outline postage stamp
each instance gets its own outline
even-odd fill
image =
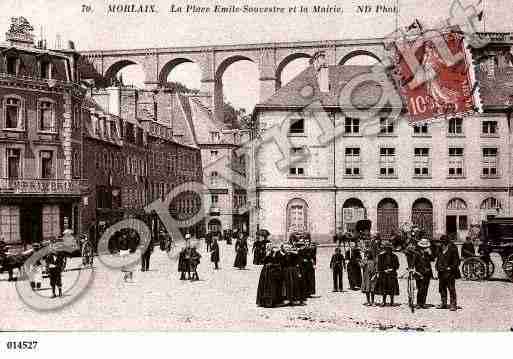
[[[413,39],[401,39],[392,46],[392,56],[395,67],[395,77],[402,97],[408,111],[410,124],[431,122],[452,117],[463,117],[471,115],[480,110],[479,88],[475,78],[475,71],[471,54],[466,45],[464,36],[452,30],[444,31],[431,31]]]

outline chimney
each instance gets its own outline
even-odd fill
[[[114,115],[119,117],[120,116],[121,108],[120,109],[121,103],[121,91],[120,87],[108,87],[106,90],[108,94],[108,110],[110,114]]]
[[[316,72],[317,80],[319,88],[322,93],[327,93],[330,91],[329,76],[329,70],[328,66],[326,62],[326,55],[324,51],[320,51],[315,53],[309,63],[313,65]]]

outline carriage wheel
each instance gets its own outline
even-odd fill
[[[462,275],[465,280],[478,281],[486,279],[486,274],[487,274],[485,262],[480,259],[475,257],[471,257],[464,260],[462,266]]]
[[[513,254],[503,260],[503,264],[502,266],[505,273],[510,280],[513,281]]]

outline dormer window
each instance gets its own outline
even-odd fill
[[[290,126],[289,129],[289,133],[294,135],[295,134],[304,134],[305,132],[305,126],[304,119],[300,118],[301,119],[295,119],[291,120]]]
[[[10,75],[16,76],[17,74],[18,57],[10,56],[6,58],[6,72]]]

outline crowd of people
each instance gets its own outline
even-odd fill
[[[284,305],[301,305],[316,293],[315,270],[317,259],[317,248],[308,235],[292,235],[289,242],[279,246],[273,246],[268,234],[264,235],[257,234],[252,246],[253,264],[262,266],[257,289],[256,304],[263,307],[274,307]],[[336,247],[329,263],[329,267],[333,277],[333,292],[344,292],[344,275],[347,271],[348,289],[361,292],[365,295],[365,305],[394,306],[396,297],[400,294],[398,276],[400,265],[396,245],[388,240],[383,240],[378,236],[368,236],[362,232],[363,241],[356,240],[349,246],[344,243],[344,252],[340,243]],[[437,273],[440,302],[439,309],[457,310],[456,279],[461,278],[460,269],[460,256],[457,246],[444,234],[439,240],[437,245],[425,238],[412,240],[401,246],[407,265],[405,271],[413,271],[417,290],[416,304],[419,309],[427,308],[426,300],[434,274],[432,262]],[[187,233],[184,248],[179,252],[178,269],[180,280],[199,281],[198,268],[202,257],[195,246],[191,245],[191,235]],[[57,253],[51,253],[37,264],[45,268],[49,278],[53,297],[62,295],[62,273],[65,261],[64,255]],[[248,233],[233,231],[227,244],[234,242],[234,267],[241,270],[246,268],[248,260]],[[211,231],[204,236],[206,248],[215,269],[219,270],[220,254],[219,242],[224,238],[219,231]],[[130,232],[121,232],[116,247],[133,253],[138,241]],[[461,259],[476,256],[474,244],[468,237],[461,247]],[[149,245],[141,254],[141,271],[149,271],[153,245]],[[162,250],[170,251],[171,239],[160,235],[160,246]],[[5,245],[0,241],[0,257],[6,257]],[[479,248],[479,254],[486,257],[486,248]],[[381,303],[376,303],[375,296],[381,296]],[[34,289],[40,289],[40,284],[34,284]]]
[[[285,304],[291,305],[304,304],[307,299],[315,294],[316,290],[315,278],[316,248],[309,240],[304,241],[299,241],[293,244],[285,244],[280,247],[271,247],[262,261],[263,266],[260,276],[257,291],[257,297],[256,301],[257,305],[264,307],[273,307]]]
[[[338,292],[343,291],[343,272],[347,269],[348,282],[350,290],[361,290],[365,295],[366,301],[364,305],[370,306],[375,305],[375,295],[383,296],[380,306],[394,306],[394,298],[400,294],[398,278],[398,272],[400,265],[398,257],[394,250],[394,245],[389,241],[381,241],[379,237],[371,240],[363,251],[365,257],[361,257],[362,251],[357,241],[343,256],[340,246],[336,247],[335,252],[331,258],[330,267],[333,273],[333,291]],[[435,269],[438,275],[441,304],[436,307],[440,309],[449,309],[454,312],[458,309],[455,280],[461,278],[459,267],[461,262],[457,246],[446,236],[442,235],[437,246],[425,238],[408,243],[404,251],[407,262],[406,271],[413,271],[417,289],[416,308],[421,309],[427,309],[426,299],[428,294],[430,282],[434,277],[432,266],[432,262],[435,262]],[[468,256],[474,251],[473,245],[468,238],[461,252]]]

